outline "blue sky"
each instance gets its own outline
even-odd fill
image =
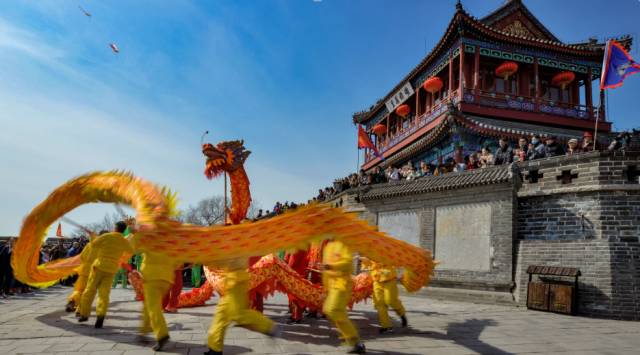
[[[336,178],[356,169],[355,128],[351,122],[351,114],[372,104],[400,81],[439,40],[453,14],[455,1],[328,0],[244,1],[4,1],[0,21],[0,185],[0,235],[17,234],[21,219],[54,188],[71,177],[97,169],[128,169],[140,176],[177,189],[183,206],[197,202],[201,198],[222,192],[221,181],[207,182],[202,173],[204,161],[199,149],[199,136],[209,129],[211,142],[242,138],[253,153],[246,164],[254,198],[268,210],[276,200],[305,201]],[[626,34],[639,35],[640,1],[636,0],[528,0],[526,5],[557,37],[566,42]],[[609,94],[609,112],[617,130],[640,126],[633,104],[640,96],[640,74]],[[463,1],[466,10],[479,18],[502,4],[501,0]],[[83,223],[100,220],[106,208],[83,207],[70,216]],[[114,56],[107,45],[115,41],[122,52]],[[86,18],[77,6],[81,5],[94,16]],[[639,60],[638,49],[631,52]]]

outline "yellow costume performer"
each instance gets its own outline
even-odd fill
[[[380,333],[391,331],[392,324],[388,314],[388,307],[391,307],[398,315],[401,319],[403,328],[407,326],[406,312],[398,296],[397,275],[395,269],[387,267],[382,264],[374,262],[366,258],[362,258],[363,265],[363,269],[370,272],[373,282],[373,298],[374,306],[378,313],[381,328]]]
[[[112,281],[116,272],[120,266],[120,259],[125,253],[128,254],[134,253],[132,247],[122,234],[126,228],[125,222],[118,222],[116,225],[116,231],[111,233],[104,234],[100,236],[93,242],[90,258],[92,265],[86,288],[82,296],[79,311],[80,315],[79,322],[87,321],[90,314],[93,301],[98,292],[98,298],[96,312],[97,319],[95,325],[96,328],[101,328],[103,324],[108,307]]]
[[[247,270],[248,266],[248,259],[236,259],[226,266],[224,271],[224,292],[216,308],[212,324],[208,332],[207,344],[210,350],[204,354],[211,355],[218,355],[222,354],[226,329],[233,321],[238,326],[273,336],[276,334],[276,326],[273,321],[266,317],[261,313],[249,308],[249,299],[248,294],[249,290],[250,276]]]
[[[174,282],[175,276],[175,269],[179,263],[171,262],[162,254],[158,254],[150,252],[144,252],[140,269],[143,280],[143,293],[144,297],[143,312],[143,320],[140,333],[145,334],[152,330],[157,342],[153,349],[156,351],[160,351],[169,338],[168,328],[163,313],[162,301]]]
[[[348,317],[347,310],[347,305],[348,301],[351,297],[352,286],[353,260],[352,254],[345,244],[339,241],[332,241],[327,244],[323,251],[323,285],[327,293],[323,308],[323,313],[335,324],[341,336],[348,345],[353,347],[349,353],[366,353],[365,346],[360,341],[358,332]]]
[[[89,275],[91,268],[91,260],[89,259],[91,255],[91,242],[85,246],[80,255],[81,265],[76,269],[77,271],[78,277],[74,285],[74,289],[72,293],[68,298],[68,302],[66,307],[66,311],[69,312],[76,310],[79,316],[79,307],[81,300],[82,295],[87,285]]]

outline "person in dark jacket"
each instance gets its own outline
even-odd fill
[[[496,151],[494,158],[494,165],[502,165],[509,164],[513,162],[513,151],[505,137],[501,137],[499,140],[499,147]]]
[[[556,137],[550,136],[546,138],[545,157],[552,157],[556,156],[565,155],[566,153],[564,149],[561,145],[557,143],[557,142],[555,138]]]
[[[12,239],[7,240],[4,245],[0,246],[0,294],[2,298],[6,298],[13,294],[11,290],[13,286],[13,271],[10,263],[14,241],[13,237]]]
[[[545,145],[542,143],[539,135],[534,135],[531,140],[532,147],[528,151],[527,156],[527,160],[531,160],[543,158],[545,157]]]

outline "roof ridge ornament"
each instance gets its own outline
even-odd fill
[[[463,6],[461,2],[461,0],[457,0],[455,6],[457,11],[463,11]]]

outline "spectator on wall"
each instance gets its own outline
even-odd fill
[[[527,155],[529,146],[528,141],[525,137],[520,137],[518,141],[518,147],[519,151],[517,155],[518,157],[518,161],[522,161],[526,160]],[[514,152],[514,159],[516,155]]]
[[[494,165],[502,165],[509,164],[513,162],[513,151],[505,137],[501,137],[499,140],[499,147],[496,152],[494,158]]]
[[[578,140],[574,138],[573,138],[568,141],[566,155],[570,156],[579,153],[583,151],[578,147]]]
[[[481,153],[479,157],[479,164],[480,168],[485,168],[489,166],[493,165],[494,159],[494,157],[489,147],[483,147],[481,151]]]
[[[531,140],[531,143],[528,149],[527,156],[527,160],[532,160],[542,158],[546,157],[545,156],[545,145],[543,144],[539,135],[534,135]]]
[[[554,136],[550,136],[546,138],[545,157],[552,157],[556,156],[565,155],[565,151],[563,147],[559,144],[558,144]]]

